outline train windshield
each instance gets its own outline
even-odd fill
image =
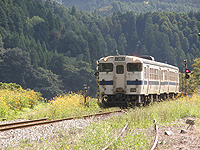
[[[119,74],[123,74],[124,72],[124,66],[122,65],[117,65],[116,68],[116,73]]]
[[[111,63],[100,63],[99,66],[99,71],[102,72],[112,72],[113,70],[113,64]]]
[[[142,64],[140,63],[128,63],[127,66],[127,70],[128,72],[137,71],[142,71]]]

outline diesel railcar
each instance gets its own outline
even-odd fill
[[[101,58],[98,62],[98,79],[99,91],[103,103],[108,104],[110,103],[120,105],[129,103],[133,104],[137,104],[146,103],[153,100],[172,98],[179,92],[179,68],[168,64],[155,61],[152,56],[146,56],[140,57],[124,55],[117,55],[115,56],[109,56]]]

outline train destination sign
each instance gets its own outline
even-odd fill
[[[125,61],[125,57],[115,57],[115,61]]]

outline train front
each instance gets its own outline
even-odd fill
[[[139,95],[141,91],[142,77],[142,64],[138,57],[122,55],[118,55],[116,56],[110,56],[102,58],[99,61],[99,85],[100,93],[102,98],[102,102],[106,104],[116,104],[118,105],[130,103],[135,103],[138,99],[138,93]]]

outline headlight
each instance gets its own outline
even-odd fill
[[[131,87],[130,92],[136,92],[136,88],[132,88]]]
[[[109,59],[106,57],[103,59],[104,61],[105,62]]]
[[[138,59],[134,57],[132,59],[134,62]]]

